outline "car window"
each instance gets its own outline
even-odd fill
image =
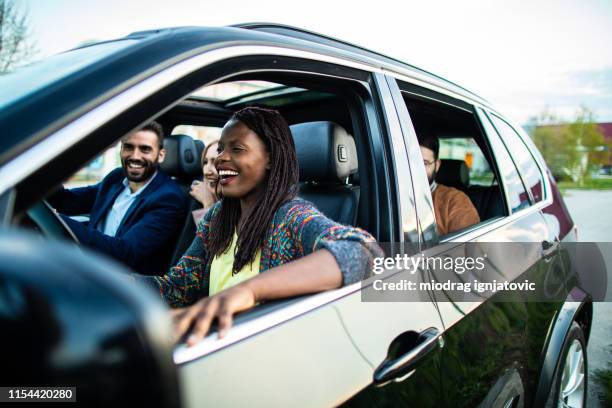
[[[494,152],[497,164],[503,180],[512,214],[530,205],[529,197],[524,186],[512,159],[500,137],[488,120],[483,120],[482,123],[488,136],[490,144]]]
[[[464,161],[469,171],[469,185],[477,185],[490,186],[496,183],[495,175],[482,151],[474,139],[468,138],[445,138],[440,140],[440,150],[439,157],[443,160],[448,159]]]
[[[86,186],[96,184],[102,180],[108,173],[121,165],[120,154],[120,143],[117,143],[108,148],[94,159],[88,163],[70,177],[63,185],[67,188],[73,188]]]
[[[442,237],[467,231],[485,221],[509,215],[498,179],[493,160],[472,106],[460,101],[446,101],[443,96],[413,85],[398,81],[399,86],[417,137],[425,148],[433,140],[437,140],[439,144],[438,158],[441,162],[435,174],[436,185],[431,196],[438,235]],[[428,177],[432,177],[431,170],[423,156],[423,166]],[[452,211],[456,215],[452,217],[444,216]]]
[[[495,115],[490,115],[494,125],[499,132],[513,158],[526,185],[530,191],[535,202],[541,201],[543,197],[543,178],[534,158],[516,131],[506,122]]]

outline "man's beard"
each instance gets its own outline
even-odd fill
[[[132,159],[124,160],[122,158],[122,167],[125,175],[129,182],[141,182],[149,180],[154,174],[158,167],[158,161],[152,162],[144,160],[130,160]],[[128,163],[131,162],[135,164],[139,164],[143,166],[142,173],[138,176],[130,175],[128,168]]]
[[[437,175],[437,171],[434,169],[430,177],[428,174],[428,178],[429,184],[431,186],[435,180]]]

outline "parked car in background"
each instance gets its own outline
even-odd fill
[[[295,28],[273,24],[246,24],[234,27],[162,29],[135,33],[117,40],[88,45],[43,60],[0,79],[0,287],[0,325],[3,335],[1,386],[75,386],[78,402],[90,407],[129,404],[152,406],[481,406],[585,406],[587,379],[587,346],[593,309],[590,295],[573,279],[564,299],[547,302],[508,301],[456,302],[435,293],[419,303],[364,301],[370,281],[322,293],[263,304],[237,317],[228,337],[218,341],[214,332],[194,348],[173,344],[169,312],[155,294],[125,281],[126,267],[83,248],[44,198],[124,135],[155,118],[168,133],[168,171],[186,187],[196,175],[202,145],[193,140],[197,130],[219,129],[238,108],[254,105],[278,109],[290,123],[300,161],[301,194],[332,219],[370,231],[380,243],[401,243],[433,256],[443,256],[468,243],[506,242],[535,243],[537,250],[516,261],[499,252],[489,262],[508,265],[512,279],[540,281],[545,274],[572,275],[572,262],[559,243],[576,241],[576,229],[547,166],[529,138],[484,99],[447,80],[407,64],[351,44]],[[438,181],[466,192],[479,214],[481,222],[447,236],[438,235],[431,193],[416,137],[426,131],[440,137],[442,166]],[[187,219],[180,240],[172,245],[175,261],[194,235]],[[335,172],[337,160],[351,163],[351,176],[340,181]],[[173,131],[177,128],[195,130],[191,136]]]

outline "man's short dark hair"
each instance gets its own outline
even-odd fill
[[[150,131],[156,134],[158,139],[160,149],[163,148],[164,137],[164,133],[163,128],[159,123],[155,121],[151,121],[140,129],[138,130],[143,131]]]
[[[434,155],[434,159],[437,160],[439,153],[439,140],[437,136],[431,133],[423,133],[418,136],[419,145],[423,147],[427,148],[433,151]]]

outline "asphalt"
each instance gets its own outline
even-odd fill
[[[612,191],[574,190],[568,190],[564,197],[565,202],[568,207],[574,221],[578,226],[578,237],[580,241],[593,242],[612,242]],[[612,302],[594,302],[594,308],[593,323],[591,335],[587,350],[589,381],[588,387],[587,408],[598,408],[604,406],[597,397],[600,390],[593,380],[595,370],[607,368],[612,361]],[[608,270],[612,270],[612,253],[603,253]],[[608,299],[610,296],[612,283],[612,279],[608,279]]]

